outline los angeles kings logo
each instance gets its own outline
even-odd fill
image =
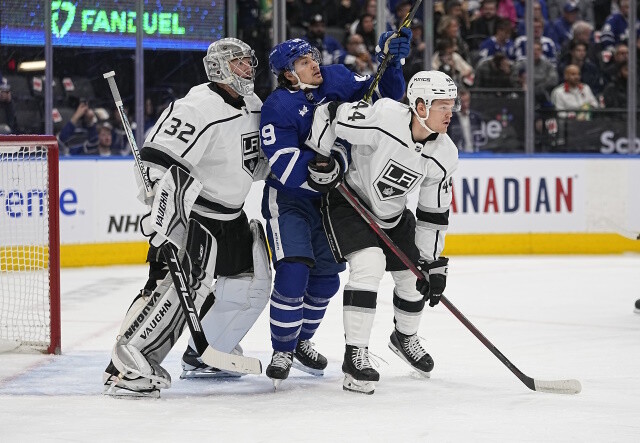
[[[393,160],[389,160],[382,172],[374,182],[374,187],[379,198],[383,201],[401,196],[406,194],[411,190],[422,175]]]
[[[259,158],[259,148],[260,146],[259,137],[258,131],[241,135],[243,155],[243,168],[249,175],[253,177],[253,174],[257,166]]]

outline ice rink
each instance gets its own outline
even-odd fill
[[[568,442],[640,442],[640,315],[633,313],[633,302],[640,297],[640,256],[452,257],[446,295],[521,371],[537,379],[579,379],[583,390],[578,396],[531,392],[443,306],[425,309],[420,333],[436,363],[430,379],[421,378],[386,347],[392,327],[392,281],[388,274],[382,283],[370,349],[379,356],[381,379],[372,397],[342,391],[343,340],[341,294],[332,301],[315,340],[316,348],[330,359],[324,377],[314,377],[294,370],[276,393],[266,375],[247,376],[235,381],[180,380],[180,358],[187,342],[185,333],[163,364],[173,377],[173,387],[163,391],[160,399],[126,400],[103,397],[101,377],[125,311],[145,280],[146,270],[144,266],[62,269],[62,356],[0,354],[0,442],[30,441],[221,441],[297,441]],[[267,309],[242,343],[246,354],[259,357],[265,368],[271,356]]]

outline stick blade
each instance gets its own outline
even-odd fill
[[[262,370],[262,366],[259,359],[245,356],[225,353],[208,346],[205,351],[201,355],[201,359],[208,365],[222,370],[247,374],[261,374]]]
[[[550,381],[538,380],[534,380],[535,391],[545,392],[549,393],[566,394],[577,394],[581,392],[581,383],[577,380],[571,379],[569,380],[560,380]]]

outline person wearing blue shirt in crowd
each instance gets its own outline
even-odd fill
[[[604,50],[612,50],[614,46],[621,42],[626,42],[628,38],[628,22],[630,6],[629,5],[629,0],[620,0],[619,5],[620,11],[608,16],[602,28],[600,39],[601,48]],[[636,35],[640,38],[640,21],[636,21]]]
[[[566,41],[572,39],[572,27],[578,18],[579,9],[576,2],[572,1],[568,1],[564,6],[562,16],[553,22],[553,26],[556,37],[556,42],[560,47]]]
[[[340,283],[338,274],[345,269],[345,265],[336,263],[324,232],[320,210],[321,196],[339,184],[347,164],[348,151],[340,145],[335,145],[335,154],[326,161],[316,161],[316,153],[305,145],[312,124],[314,109],[318,104],[333,101],[356,101],[363,98],[373,81],[370,76],[361,76],[350,71],[343,65],[320,66],[320,53],[303,39],[290,39],[276,46],[269,55],[270,68],[278,78],[279,87],[267,98],[262,107],[260,129],[261,147],[268,160],[272,171],[265,184],[261,213],[267,221],[267,232],[275,269],[274,289],[271,295],[270,316],[271,341],[274,352],[265,374],[274,381],[275,388],[288,376],[294,361],[298,369],[320,376],[327,364],[326,358],[314,350],[310,341],[321,322],[330,299],[338,291]],[[407,56],[410,50],[411,30],[403,28],[399,37],[393,38],[393,31],[380,35],[379,46],[383,47],[387,44],[391,59],[378,85],[378,96],[400,99],[404,93],[405,86],[401,66],[401,59]],[[377,57],[381,59],[385,56],[379,48]]]
[[[512,23],[507,19],[502,18],[497,21],[495,34],[482,42],[479,48],[479,59],[478,63],[494,56],[497,52],[501,52],[506,55],[513,51],[513,42],[510,38],[512,30]]]

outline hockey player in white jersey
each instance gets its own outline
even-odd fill
[[[239,343],[261,313],[269,298],[271,283],[270,261],[263,229],[258,220],[248,221],[242,207],[253,181],[265,178],[268,165],[260,159],[259,125],[262,102],[253,92],[254,71],[257,62],[252,49],[239,39],[225,38],[211,44],[203,61],[209,82],[193,87],[185,97],[174,102],[165,110],[149,133],[140,152],[150,182],[154,184],[154,196],[139,195],[152,209],[152,216],[144,219],[141,229],[152,236],[148,253],[149,273],[147,284],[135,298],[126,315],[103,378],[106,394],[159,397],[160,389],[170,387],[171,377],[160,365],[180,335],[185,325],[185,317],[159,246],[168,238],[178,245],[183,267],[188,275],[205,334],[210,345],[222,352],[240,352]],[[227,375],[202,363],[191,340],[182,362],[185,376],[212,376]],[[162,233],[157,227],[164,217],[174,219],[182,206],[192,208],[185,213],[187,229]]]
[[[452,174],[458,165],[457,148],[446,133],[453,112],[459,107],[456,86],[450,77],[440,71],[422,71],[414,75],[408,83],[409,106],[389,99],[380,99],[373,105],[364,102],[344,103],[332,102],[317,109],[308,145],[326,156],[337,137],[351,144],[351,161],[343,183],[371,213],[379,224],[404,253],[417,264],[426,277],[420,281],[379,238],[336,188],[323,198],[322,210],[324,226],[336,260],[349,262],[350,276],[344,290],[343,311],[346,345],[342,369],[345,375],[343,386],[345,390],[372,394],[380,375],[371,365],[368,348],[370,335],[375,313],[378,287],[386,269],[391,272],[395,285],[393,296],[395,326],[388,346],[402,359],[427,378],[435,364],[423,347],[417,333],[425,301],[435,307],[446,286],[448,259],[441,256],[452,197]],[[407,208],[407,194],[419,189],[417,217]]]

